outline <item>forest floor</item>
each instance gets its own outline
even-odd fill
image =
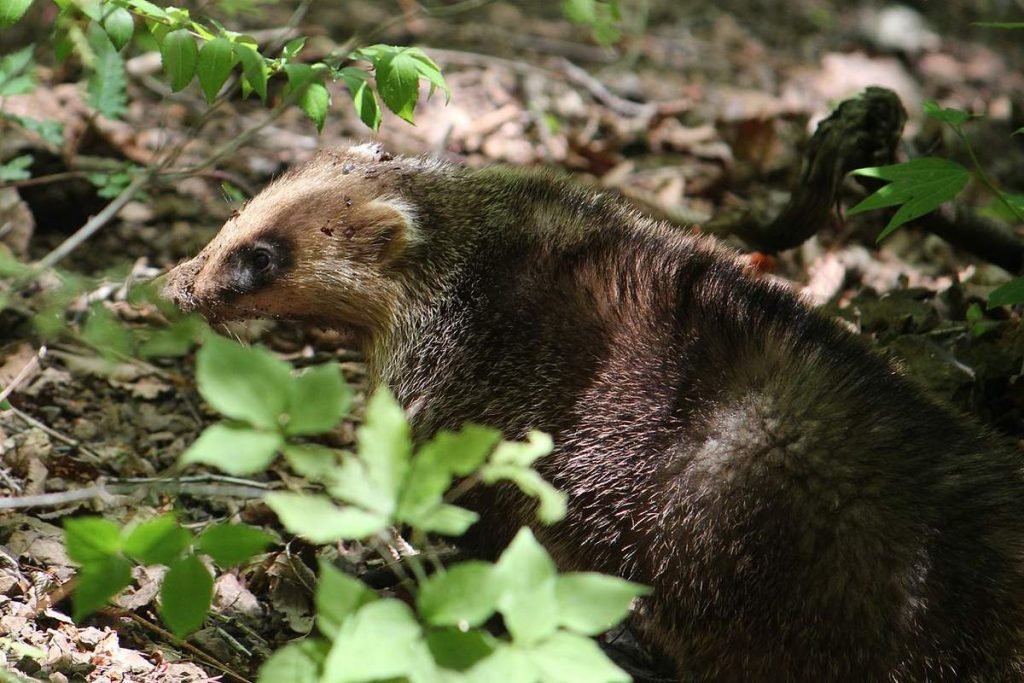
[[[441,66],[453,94],[422,101],[413,127],[388,114],[376,136],[359,122],[342,87],[333,91],[334,106],[322,134],[294,108],[271,122],[257,102],[234,100],[208,117],[197,90],[169,94],[153,54],[130,60],[130,106],[124,121],[109,121],[90,113],[72,69],[43,67],[37,92],[0,99],[0,111],[64,122],[64,144],[53,147],[14,127],[0,128],[0,161],[27,150],[35,156],[35,176],[73,171],[84,159],[149,164],[170,146],[182,143],[181,167],[204,162],[223,143],[257,127],[245,146],[218,155],[202,174],[152,186],[61,263],[63,271],[93,278],[89,293],[45,314],[78,326],[90,304],[99,301],[119,321],[140,328],[163,318],[155,306],[129,301],[127,284],[152,277],[199,250],[237,206],[224,193],[225,182],[245,196],[317,149],[375,138],[396,154],[433,154],[475,167],[493,163],[556,167],[599,189],[622,194],[644,210],[691,230],[730,209],[752,204],[777,213],[799,177],[804,142],[836,103],[873,84],[897,92],[909,116],[900,150],[904,157],[932,154],[965,161],[966,153],[940,125],[922,116],[927,99],[980,114],[967,131],[984,168],[1009,190],[1024,193],[1024,135],[1010,136],[1024,125],[1024,79],[1021,46],[1007,31],[971,26],[970,20],[1005,19],[924,4],[929,16],[907,7],[803,0],[795,3],[741,0],[702,3],[650,2],[647,18],[635,17],[619,47],[602,48],[546,4],[476,3],[464,12],[401,12],[393,2],[314,3],[294,31],[309,37],[306,56],[321,57],[346,40],[421,45]],[[95,511],[124,523],[172,509],[190,523],[233,518],[280,531],[264,504],[232,493],[245,483],[191,469],[171,486],[160,478],[175,473],[176,458],[216,416],[196,393],[192,353],[173,358],[102,357],[81,333],[45,339],[32,319],[52,281],[23,294],[0,313],[0,391],[20,379],[0,417],[0,497],[52,496],[45,505],[0,510],[0,663],[39,680],[135,681],[254,680],[259,663],[276,648],[312,628],[312,549],[294,540],[251,566],[217,575],[214,614],[205,628],[181,643],[159,626],[154,603],[158,576],[139,570],[136,587],[79,626],[68,617],[67,584],[75,571],[62,546],[61,518]],[[782,254],[751,254],[756,265],[844,320],[934,393],[1017,441],[1024,438],[1024,334],[1018,309],[985,310],[985,296],[1011,275],[911,226],[876,244],[887,216],[877,212],[847,218],[840,205],[815,237]],[[14,183],[0,190],[0,239],[21,259],[41,259],[108,202],[81,178],[51,183]],[[336,359],[357,391],[365,385],[363,365],[329,332],[261,321],[232,328],[239,337],[260,340],[299,365]],[[269,4],[239,20],[255,31],[288,25],[291,3]],[[628,651],[617,656],[638,671],[637,681],[661,680],[655,663]],[[339,427],[327,443],[349,446],[359,411]],[[966,199],[984,209],[992,198],[972,185]],[[852,182],[844,188],[848,207],[865,195]],[[282,466],[253,485],[288,479]],[[46,653],[31,657],[11,642]]]

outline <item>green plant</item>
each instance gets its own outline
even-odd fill
[[[870,167],[854,170],[852,174],[890,181],[848,211],[852,214],[896,206],[900,206],[876,239],[881,240],[903,225],[938,208],[944,203],[953,199],[966,187],[973,175],[990,191],[1006,217],[1019,223],[1024,223],[1024,197],[1007,193],[1001,189],[980,164],[972,146],[964,133],[963,126],[973,118],[968,112],[953,108],[944,108],[929,100],[922,108],[929,117],[948,126],[967,152],[972,162],[973,172],[960,164],[943,158],[931,157],[916,158],[903,163],[880,167]],[[988,302],[989,307],[1024,302],[1024,278],[1017,278],[991,292]],[[1024,129],[1019,129],[1014,134],[1021,134]]]
[[[622,12],[618,0],[563,0],[561,4],[563,15],[574,23],[589,26],[596,41],[604,45],[609,45],[618,41],[621,37]]]
[[[386,390],[378,390],[367,403],[364,423],[357,431],[358,453],[340,452],[300,440],[333,428],[349,408],[350,394],[336,365],[319,365],[297,373],[262,347],[246,348],[208,332],[197,358],[197,380],[202,396],[227,419],[209,427],[182,456],[182,463],[208,463],[236,476],[263,471],[280,452],[293,470],[324,493],[274,492],[265,498],[287,531],[319,544],[350,540],[366,541],[388,561],[387,544],[397,545],[396,526],[407,528],[421,553],[407,556],[398,568],[405,588],[416,596],[414,607],[394,598],[378,598],[368,587],[322,560],[316,594],[318,636],[288,645],[266,662],[260,676],[262,681],[372,681],[394,678],[411,681],[629,681],[629,677],[610,662],[591,639],[625,617],[633,600],[648,589],[620,579],[592,573],[558,574],[549,556],[528,529],[522,529],[496,563],[469,561],[442,567],[429,535],[461,536],[477,519],[477,514],[456,504],[459,496],[471,487],[509,481],[537,500],[539,521],[550,524],[564,517],[566,499],[530,467],[553,448],[549,436],[533,432],[525,442],[505,442],[494,429],[469,425],[457,432],[442,432],[416,450],[402,409]],[[76,619],[95,609],[130,583],[131,561],[170,566],[162,591],[161,615],[179,637],[199,627],[209,608],[213,577],[197,555],[206,554],[222,567],[237,564],[263,550],[271,538],[242,525],[217,525],[194,537],[168,514],[125,531],[99,517],[68,520],[66,530],[70,556],[82,565],[74,603]],[[483,627],[494,614],[500,614],[509,635],[501,638]],[[194,588],[182,605],[176,587],[186,581]]]
[[[197,536],[179,524],[173,514],[166,514],[124,529],[100,517],[81,517],[65,520],[65,541],[69,557],[80,565],[72,598],[74,619],[79,620],[104,605],[108,600],[130,584],[133,562],[145,565],[164,565],[169,567],[161,585],[160,613],[164,621],[176,635],[183,636],[199,628],[208,613],[213,593],[213,577],[199,555],[206,555],[222,567],[238,565],[264,550],[274,539],[258,529],[240,524],[217,524],[209,526]]]
[[[54,0],[59,9],[57,56],[76,51],[89,74],[87,84],[88,102],[99,112],[114,119],[124,114],[127,98],[123,51],[133,40],[155,45],[160,51],[163,70],[172,90],[180,91],[196,81],[207,102],[214,104],[233,75],[237,78],[244,97],[254,94],[267,103],[269,85],[274,78],[282,78],[284,102],[298,105],[321,129],[331,103],[326,81],[343,81],[362,120],[374,130],[381,124],[380,100],[403,119],[411,122],[422,79],[430,84],[430,95],[437,89],[450,93],[437,65],[418,48],[375,45],[362,48],[307,65],[297,59],[307,39],[301,36],[285,44],[277,57],[267,57],[252,37],[228,29],[215,20],[194,20],[186,8],[161,7],[146,0]],[[24,90],[30,78],[23,74],[4,79],[5,70],[17,74],[24,70],[32,50],[26,50],[11,64],[0,63],[0,93]],[[5,3],[0,15],[0,28],[11,25],[23,16],[34,0],[16,0]],[[375,79],[377,91],[370,85]]]

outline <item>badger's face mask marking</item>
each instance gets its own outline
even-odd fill
[[[396,287],[390,276],[413,239],[413,211],[389,189],[388,173],[390,158],[379,159],[353,150],[340,154],[325,153],[272,183],[227,222],[218,235],[194,258],[177,266],[168,274],[164,295],[186,311],[197,311],[213,321],[258,317],[314,320],[326,326],[370,332],[387,320]]]

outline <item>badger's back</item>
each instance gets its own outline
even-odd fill
[[[747,276],[733,259],[704,242],[646,222],[607,201],[583,202],[579,193],[551,180],[539,181],[557,210],[523,213],[515,225],[503,223],[505,212],[479,213],[479,234],[457,279],[417,323],[414,339],[391,350],[383,376],[410,410],[420,438],[470,420],[499,427],[511,438],[536,428],[552,433],[558,450],[541,464],[543,475],[571,496],[568,519],[538,532],[564,568],[609,571],[654,586],[656,593],[640,609],[641,626],[697,680],[1019,680],[1024,618],[1024,486],[1018,453],[925,396],[852,337],[778,287]],[[500,549],[519,525],[532,522],[531,507],[511,490],[480,490],[470,502],[484,514],[470,541],[487,553]],[[574,238],[552,239],[559,222],[566,223]],[[581,220],[603,223],[598,229],[579,230]]]

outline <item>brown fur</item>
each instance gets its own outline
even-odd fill
[[[1020,681],[1024,643],[1024,482],[1019,453],[927,397],[846,333],[778,287],[747,276],[733,257],[705,241],[642,217],[619,203],[549,176],[506,169],[472,171],[421,159],[392,159],[364,147],[324,155],[275,182],[249,204],[199,256],[173,270],[167,292],[183,306],[218,318],[263,315],[313,320],[351,332],[366,351],[374,381],[388,385],[408,410],[418,439],[469,420],[498,427],[511,439],[534,427],[552,433],[558,449],[540,464],[541,473],[571,497],[567,520],[537,533],[563,568],[608,571],[655,587],[636,615],[649,637],[677,661],[682,676],[704,681]],[[496,553],[520,525],[532,523],[531,506],[510,488],[474,490],[471,504],[483,514],[468,540],[483,552]],[[266,238],[277,245],[271,279],[240,270],[233,252]]]

